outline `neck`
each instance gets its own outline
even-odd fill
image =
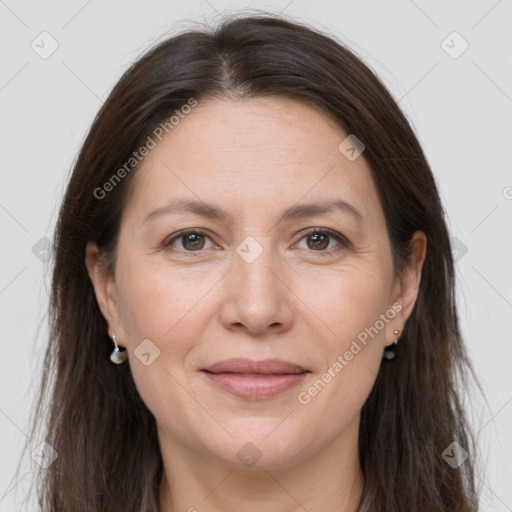
[[[365,481],[360,467],[357,445],[359,419],[350,425],[335,439],[312,457],[290,467],[275,469],[264,468],[240,469],[215,460],[205,458],[181,445],[170,441],[165,435],[160,434],[164,469],[160,490],[160,512],[170,512],[238,511],[243,504],[244,512],[298,512],[318,510],[325,512],[357,512]]]

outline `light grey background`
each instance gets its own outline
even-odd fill
[[[122,72],[142,51],[174,29],[187,27],[186,20],[213,20],[233,10],[249,7],[295,16],[343,39],[380,75],[412,123],[439,182],[452,235],[458,239],[458,293],[462,326],[469,349],[488,400],[488,405],[472,390],[468,405],[482,454],[482,511],[512,511],[512,435],[512,379],[509,367],[512,351],[509,321],[512,315],[512,168],[509,156],[512,139],[512,0],[452,1],[400,0],[386,1],[285,0],[269,3],[213,0],[127,2],[118,0],[82,0],[37,2],[0,0],[0,42],[2,50],[0,81],[1,142],[0,219],[1,252],[0,279],[1,350],[0,365],[0,511],[36,510],[18,505],[30,478],[34,463],[28,455],[17,477],[14,472],[27,432],[29,414],[46,333],[46,311],[49,267],[44,261],[44,237],[51,238],[57,210],[71,166],[92,119]],[[44,60],[39,54],[50,51],[53,38],[59,47]]]

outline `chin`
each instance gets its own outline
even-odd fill
[[[239,469],[258,470],[275,470],[286,469],[300,462],[307,457],[306,451],[311,449],[311,444],[306,441],[303,436],[291,434],[289,430],[284,429],[278,434],[277,429],[273,432],[268,427],[268,422],[264,422],[260,427],[253,425],[250,432],[246,429],[241,429],[237,431],[229,430],[233,437],[224,437],[214,446],[215,439],[209,438],[205,447],[217,460],[221,460],[225,465]],[[273,428],[279,423],[274,421]]]

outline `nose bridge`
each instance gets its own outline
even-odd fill
[[[233,264],[233,270],[229,274],[228,296],[224,304],[224,321],[230,324],[243,324],[252,332],[262,331],[270,326],[287,326],[290,320],[289,295],[288,289],[277,276],[282,273],[282,264],[272,246],[272,237],[264,236],[257,239],[251,236],[246,238],[237,246]]]
[[[235,279],[238,284],[237,288],[242,292],[251,295],[255,298],[268,299],[264,302],[270,303],[273,299],[274,301],[276,293],[279,293],[274,269],[280,264],[272,245],[272,237],[266,236],[256,237],[248,236],[237,247],[234,268]]]

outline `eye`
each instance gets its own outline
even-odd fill
[[[205,233],[200,230],[194,229],[190,229],[188,230],[182,231],[176,234],[164,242],[163,247],[173,246],[177,243],[181,244],[181,248],[179,247],[176,249],[188,252],[198,252],[206,248],[212,248],[210,247],[205,247],[207,238],[211,243],[211,239]]]
[[[306,241],[306,248],[318,253],[322,256],[331,254],[336,251],[350,246],[350,242],[341,234],[325,228],[316,228],[308,232],[307,232],[299,242]],[[332,245],[333,240],[338,242],[338,244]]]
[[[334,252],[351,246],[351,243],[341,234],[325,228],[316,228],[306,233],[299,241],[299,245],[304,239],[306,242],[306,249],[319,253],[318,256],[328,256]],[[204,249],[208,249],[215,246],[211,239],[206,233],[199,229],[188,229],[177,233],[172,236],[163,243],[163,248],[170,247],[183,252],[199,252]],[[206,245],[208,240],[210,241],[210,246]],[[333,240],[337,243],[333,247]],[[182,247],[176,247],[179,243]]]

